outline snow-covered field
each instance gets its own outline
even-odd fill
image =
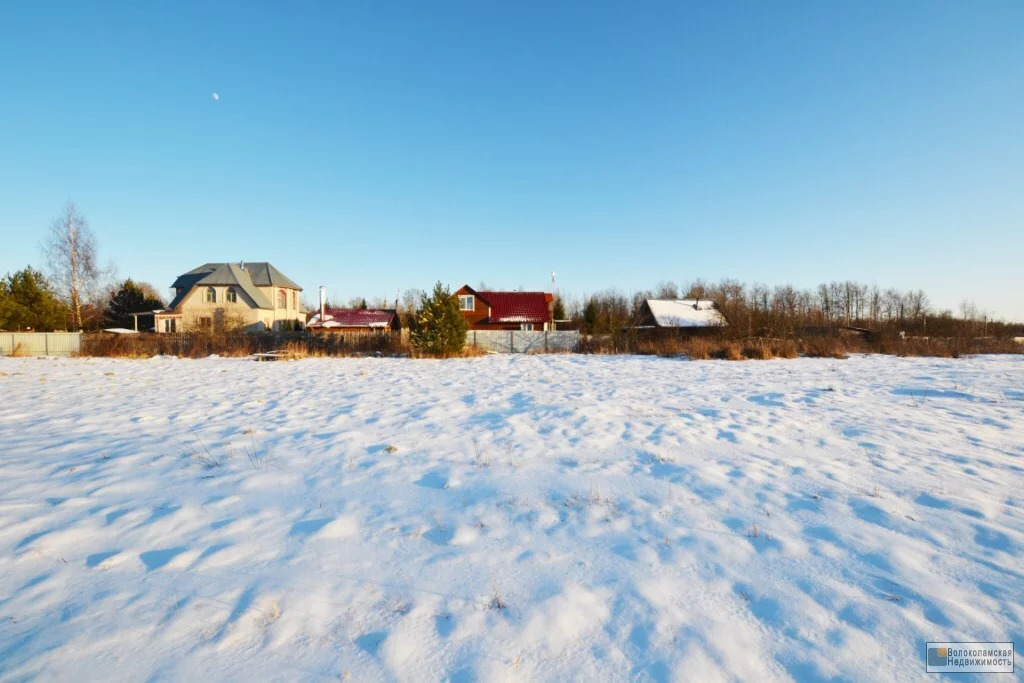
[[[356,359],[263,363],[240,360],[0,359],[0,679],[185,680],[713,680],[922,679],[925,641],[1024,640],[1024,356],[946,360],[881,357],[728,363],[628,357],[501,357],[440,361]]]

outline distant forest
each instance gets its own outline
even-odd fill
[[[728,337],[766,336],[773,337],[791,337],[814,328],[844,326],[863,328],[882,334],[902,332],[909,336],[1007,336],[1024,335],[1024,325],[991,320],[972,303],[963,303],[958,312],[934,310],[923,290],[904,291],[847,281],[822,284],[813,289],[799,289],[786,285],[772,287],[762,284],[749,285],[728,278],[715,284],[700,280],[681,287],[671,282],[662,283],[652,290],[642,290],[628,297],[611,289],[579,299],[566,299],[558,302],[564,319],[576,324],[587,333],[607,333],[630,327],[637,322],[643,300],[650,298],[700,298],[714,301],[728,321]]]

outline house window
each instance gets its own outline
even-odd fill
[[[237,303],[237,291],[230,287],[225,291],[225,301],[231,303]]]
[[[298,294],[295,290],[292,293],[292,306],[295,310],[299,308],[298,298]]]
[[[163,325],[165,333],[176,333],[176,319],[172,318],[168,318],[163,320],[164,325]]]
[[[287,307],[287,296],[285,290],[278,290],[278,308],[282,308],[282,309]]]
[[[475,307],[474,296],[470,295],[459,295],[460,311],[474,311]]]
[[[197,320],[199,327],[204,330],[208,330],[212,328],[212,319],[209,317],[199,317]]]
[[[216,303],[216,290],[212,287],[208,287],[206,290],[205,300],[209,303]]]
[[[530,323],[522,323],[520,327],[520,330],[525,331],[533,331],[534,329],[534,325]]]

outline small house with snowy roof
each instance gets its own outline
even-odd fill
[[[671,329],[692,332],[707,331],[725,326],[728,324],[715,302],[710,299],[698,298],[686,299],[646,299],[641,306],[638,329]]]

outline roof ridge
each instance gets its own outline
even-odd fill
[[[478,290],[477,293],[480,294],[548,294],[550,293],[542,290],[527,290],[523,291],[517,290]]]

